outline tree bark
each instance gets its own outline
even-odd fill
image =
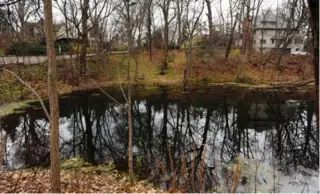
[[[127,109],[128,113],[128,162],[129,180],[131,185],[135,184],[134,183],[133,159],[133,131],[132,112],[131,91],[131,85],[130,64],[130,57],[132,57],[134,38],[133,40],[132,25],[130,11],[130,1],[125,0],[125,7],[127,16],[126,17],[126,30],[128,41],[128,73],[127,77],[128,83],[128,94],[127,103],[128,105]]]
[[[84,2],[82,8],[82,43],[80,61],[80,75],[84,75],[86,71],[86,59],[88,43],[88,14],[89,4],[89,0],[84,0]]]
[[[214,51],[214,47],[213,40],[214,42],[213,38],[214,40],[213,22],[212,16],[211,1],[209,0],[205,0],[207,7],[208,11],[207,18],[208,16],[209,32],[209,49],[210,49],[209,53],[212,55]]]
[[[182,31],[182,8],[181,3],[182,5],[182,0],[178,0],[176,1],[177,11],[177,18],[178,34],[178,46],[179,50],[181,49],[182,41],[183,41],[182,38],[183,40]]]
[[[233,36],[237,21],[237,15],[236,18],[232,28],[228,44],[227,45],[226,53],[225,54],[225,58],[226,58],[228,59],[231,49],[233,41]]]
[[[148,9],[148,16],[147,21],[148,19],[147,23],[148,27],[147,25],[148,32],[149,46],[149,57],[151,62],[153,57],[152,54],[152,27],[151,29],[152,25],[152,0],[149,0]]]
[[[169,34],[169,30],[168,15],[167,11],[163,11],[165,23],[164,28],[164,56],[163,69],[167,69],[168,67],[168,54]]]
[[[319,131],[319,64],[318,66],[319,62],[319,1],[317,0],[308,0],[308,1],[311,17],[312,34],[313,38],[313,52],[314,60],[313,58],[314,70],[315,82],[316,82],[315,86],[316,92],[316,102],[317,110],[316,108],[318,129]]]
[[[59,144],[59,109],[57,89],[56,82],[56,56],[54,42],[53,30],[52,9],[52,0],[44,0],[44,9],[46,33],[47,56],[48,58],[48,87],[49,91],[50,113],[50,142],[51,174],[51,192],[60,193],[60,167]]]

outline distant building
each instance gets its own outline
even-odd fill
[[[23,31],[26,40],[29,42],[34,43],[39,42],[43,42],[45,41],[44,26],[44,22],[42,18],[40,21],[36,22],[26,22],[24,28],[24,33]]]
[[[296,51],[302,51],[304,47],[304,35],[298,32],[296,32],[294,36],[289,40],[286,49],[282,49],[283,44],[282,44],[285,32],[288,30],[294,30],[294,26],[290,27],[286,24],[288,23],[279,18],[277,18],[274,14],[270,14],[265,17],[260,16],[257,20],[256,26],[254,27],[253,38],[253,48],[258,51],[271,51],[277,48],[278,43],[281,43],[279,49],[284,53],[292,53]]]

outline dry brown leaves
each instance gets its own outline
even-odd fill
[[[134,186],[130,186],[129,182],[125,175],[119,173],[115,170],[107,170],[103,171],[99,170],[94,170],[94,167],[83,167],[76,170],[61,170],[61,192],[96,192],[142,192],[155,193],[162,192],[162,190],[153,187],[146,181],[138,181]],[[46,169],[27,169],[29,170],[9,171],[0,171],[0,192],[15,192],[13,193],[22,192],[34,193],[45,192],[50,192],[50,171]]]

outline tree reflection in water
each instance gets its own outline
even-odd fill
[[[141,177],[153,177],[154,184],[170,186],[170,178],[174,173],[178,179],[178,183],[185,180],[180,179],[182,162],[181,157],[185,153],[188,175],[187,180],[191,180],[192,150],[192,145],[196,144],[196,153],[195,160],[196,170],[200,167],[202,153],[206,150],[206,187],[208,191],[222,183],[222,165],[232,163],[237,155],[252,159],[261,159],[271,163],[282,172],[288,175],[293,174],[300,166],[318,171],[319,155],[319,132],[316,127],[314,100],[293,100],[276,92],[249,92],[242,95],[235,95],[204,93],[176,94],[166,90],[151,95],[139,96],[139,91],[134,98],[133,111],[134,119],[133,123],[134,131],[134,164],[135,172]],[[93,164],[98,164],[112,159],[119,170],[127,170],[127,139],[128,133],[126,108],[123,100],[121,105],[115,104],[106,97],[92,92],[76,94],[60,100],[60,129],[61,133],[60,148],[62,160],[78,156]],[[41,110],[31,107],[22,112],[3,117],[0,119],[1,134],[7,136],[7,142],[5,158],[5,164],[7,168],[29,167],[49,164],[49,139],[48,122]],[[191,186],[185,190],[196,192],[200,190],[200,185],[192,190],[191,184],[183,184]],[[160,165],[165,166],[165,170],[158,169]],[[173,162],[173,169],[170,162],[170,157]],[[195,174],[195,180],[200,175]],[[168,175],[166,179],[164,173]]]

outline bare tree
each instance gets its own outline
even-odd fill
[[[184,0],[176,0],[176,5],[175,10],[176,8],[177,22],[178,34],[178,38],[177,43],[180,50],[181,48],[182,43],[183,45],[183,22],[182,20],[183,16],[184,4]]]
[[[147,23],[146,21],[147,27],[147,33],[148,41],[149,57],[151,61],[153,57],[152,52],[153,47],[152,46],[153,43],[152,38],[152,27],[153,11],[153,0],[148,0],[147,3]]]
[[[312,31],[313,41],[313,53],[314,59],[313,57],[314,70],[314,74],[316,82],[315,86],[316,90],[316,99],[317,111],[317,115],[318,131],[319,129],[319,1],[315,0],[308,0],[308,3],[310,12],[310,16]]]
[[[243,21],[242,46],[241,50],[242,54],[246,54],[247,53],[249,57],[251,53],[253,44],[253,36],[252,32],[254,31],[254,27],[256,26],[257,19],[263,0],[251,0],[247,1],[242,1],[239,16],[239,21]],[[240,26],[239,29],[239,34],[241,33],[240,30]],[[241,22],[238,23],[239,27]],[[244,14],[244,18],[242,17]],[[245,12],[245,13],[242,12],[246,11]]]
[[[307,15],[305,9],[306,11],[306,7],[304,1],[305,0],[291,0],[285,3],[279,11],[279,20],[277,16],[277,18],[279,25],[283,25],[281,27],[286,29],[283,31],[277,30],[276,33],[277,33],[276,37],[277,37],[276,43],[277,53],[276,67],[279,71],[280,67],[280,63],[282,58],[282,54],[279,52],[280,48],[281,48],[283,52],[286,48],[287,50],[288,45],[292,43],[293,39],[298,32],[303,28],[306,23]]]
[[[239,3],[238,1],[230,0],[229,1],[229,7],[230,23],[230,27],[229,31],[231,32],[226,32],[229,34],[229,38],[226,49],[225,56],[227,58],[228,58],[231,51],[232,44],[233,44],[235,28],[238,20],[238,14],[240,13],[237,13],[238,3]],[[234,13],[236,12],[236,14],[234,17]]]
[[[249,43],[248,48],[249,46],[249,53],[248,51],[249,58],[251,54],[253,49],[253,35],[252,31],[253,32],[255,27],[257,23],[257,19],[260,12],[261,6],[263,2],[263,0],[255,0],[253,1],[252,18],[250,28],[249,39]]]
[[[32,0],[20,0],[15,3],[7,6],[7,9],[10,20],[10,22],[13,28],[16,33],[17,37],[20,41],[25,41],[26,29],[26,25],[29,20],[37,17],[37,13],[39,8],[36,1]]]
[[[81,4],[82,16],[82,27],[81,38],[82,44],[81,48],[80,65],[80,75],[83,75],[86,71],[86,59],[88,44],[88,23],[89,15],[88,17],[89,4],[89,0],[84,0],[82,6]]]
[[[170,7],[173,1],[174,0],[159,0],[158,5],[160,8],[162,12],[164,20],[164,60],[161,66],[162,74],[164,70],[168,68],[168,64],[169,40],[169,26],[175,16],[169,18],[170,16]]]
[[[51,152],[50,150],[51,166],[51,191],[56,193],[60,193],[60,167],[59,144],[59,109],[57,88],[56,64],[56,57],[55,50],[53,29],[52,10],[52,2],[53,1],[49,0],[44,1],[45,25],[46,39],[48,62],[48,87],[49,91],[50,113],[50,146]]]
[[[260,47],[260,54],[263,53],[263,43],[265,32],[264,27],[265,29],[265,22],[263,22],[262,28],[264,29],[261,30],[261,34]],[[270,16],[271,10],[272,9],[268,9],[262,13],[262,21],[264,21],[266,21],[269,16]]]
[[[205,0],[205,1],[207,8],[208,13],[207,14],[209,30],[209,51],[210,49],[209,53],[212,55],[214,51],[214,34],[212,12],[211,5],[212,1],[210,0]]]
[[[130,58],[132,56],[134,40],[133,33],[133,22],[132,11],[133,13],[132,7],[136,5],[138,3],[136,2],[131,2],[128,0],[123,0],[123,7],[119,8],[119,11],[124,21],[124,22],[128,44],[128,70],[127,68],[128,73],[127,75],[128,87],[127,99],[128,125],[128,167],[130,184],[133,185],[134,183],[133,159],[133,144],[132,140],[133,138],[133,133],[132,112],[131,91]]]
[[[57,8],[60,10],[64,18],[65,24],[65,30],[67,34],[67,38],[77,38],[81,43],[80,58],[80,62],[79,69],[80,75],[84,75],[86,71],[87,67],[86,62],[87,51],[89,46],[89,33],[94,34],[94,39],[100,39],[99,46],[101,47],[103,44],[103,36],[104,38],[102,27],[104,27],[107,22],[108,18],[120,4],[119,2],[114,3],[114,2],[110,0],[106,1],[102,0],[96,0],[88,1],[90,0],[85,0],[81,3],[75,0],[57,0],[56,3]]]
[[[184,26],[186,26],[186,32],[187,44],[185,44],[186,49],[187,61],[184,71],[184,86],[186,86],[188,79],[190,76],[191,67],[192,63],[192,41],[197,33],[196,29],[200,27],[200,19],[204,9],[204,3],[198,2],[195,0],[186,0],[185,3],[185,7]]]

